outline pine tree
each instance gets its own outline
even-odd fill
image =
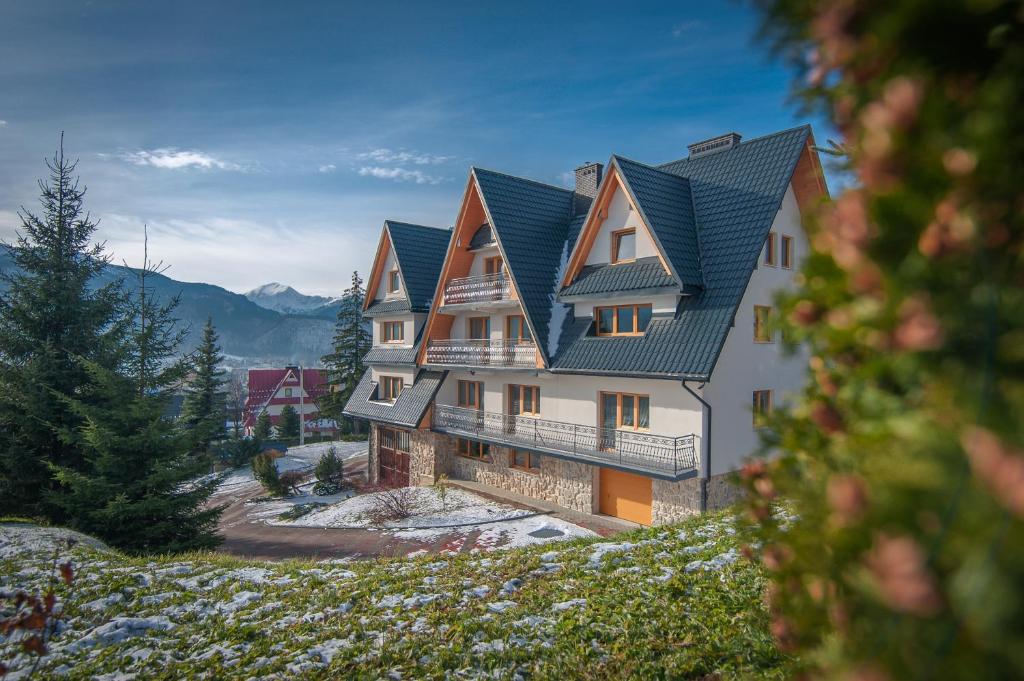
[[[269,413],[265,410],[258,415],[254,430],[254,436],[261,440],[267,439],[271,436],[272,426],[272,422]]]
[[[194,450],[199,453],[207,452],[212,442],[225,438],[225,395],[224,391],[225,379],[225,371],[219,367],[223,361],[218,344],[218,337],[212,322],[212,318],[208,318],[201,342],[194,355],[192,372],[183,406],[183,422],[192,437]]]
[[[83,209],[85,190],[74,175],[76,163],[64,158],[62,134],[60,147],[48,164],[49,182],[40,181],[42,210],[39,216],[23,209],[19,213],[21,224],[16,245],[6,244],[18,270],[0,275],[8,288],[0,298],[0,513],[47,516],[55,524],[66,520],[54,500],[61,490],[48,466],[55,465],[76,471],[85,463],[81,443],[61,437],[60,432],[72,432],[82,424],[82,416],[56,395],[77,394],[84,405],[97,400],[88,363],[107,369],[118,365],[124,298],[120,283],[114,282],[95,288],[95,280],[109,262],[101,245],[91,242],[97,225]]]
[[[138,293],[130,308],[130,328],[124,346],[124,363],[121,371],[114,371],[91,362],[85,365],[96,387],[97,400],[84,401],[77,394],[64,395],[63,400],[85,424],[79,429],[62,431],[63,438],[77,443],[85,453],[84,467],[53,466],[55,473],[65,490],[58,500],[71,526],[126,550],[140,552],[189,550],[213,547],[219,540],[213,532],[222,509],[204,507],[217,484],[216,478],[195,482],[208,466],[203,459],[192,456],[190,435],[163,416],[174,389],[189,369],[188,362],[174,357],[185,335],[175,328],[174,312],[179,299],[159,302],[153,298],[147,278],[161,271],[161,265],[147,260],[133,272],[138,278]]]
[[[344,292],[341,306],[338,313],[332,345],[333,352],[321,358],[327,370],[327,376],[331,389],[318,402],[318,408],[325,417],[332,418],[340,423],[343,419],[342,410],[366,369],[362,359],[372,346],[372,336],[364,323],[362,310],[366,292],[358,272],[353,272],[350,287]]]
[[[300,424],[300,418],[298,412],[290,405],[285,405],[282,409],[279,416],[278,428],[279,436],[284,439],[299,438]]]

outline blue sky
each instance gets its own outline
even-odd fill
[[[149,224],[151,254],[172,264],[170,277],[213,283],[240,292],[269,281],[288,283],[307,293],[335,294],[347,286],[352,269],[368,270],[384,218],[445,227],[452,224],[471,164],[566,186],[575,166],[616,153],[652,164],[685,156],[687,144],[734,129],[748,138],[810,121],[820,143],[832,132],[802,113],[789,98],[791,73],[754,40],[758,18],[747,5],[734,2],[386,2],[250,2],[177,0],[173,2],[6,0],[0,12],[0,238],[13,239],[18,206],[37,207],[37,182],[64,129],[66,151],[79,158],[88,206],[101,221],[100,234],[117,260],[141,258],[142,224]]]

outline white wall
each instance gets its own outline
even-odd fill
[[[370,369],[372,380],[379,384],[381,376],[395,376],[403,378],[403,389],[412,386],[416,370],[413,366],[400,365],[402,366],[371,366]]]
[[[424,321],[425,315],[421,314],[403,313],[397,313],[389,315],[373,318],[372,324],[373,342],[373,346],[382,345],[400,347],[410,347],[414,344],[417,331]],[[383,322],[398,321],[403,322],[403,327],[404,341],[401,343],[382,343],[381,339]]]
[[[596,299],[574,304],[574,317],[593,317],[595,307],[608,306],[614,305],[618,306],[636,304],[652,304],[652,314],[674,314],[681,296],[674,294],[640,297],[619,297],[603,299]]]
[[[801,225],[798,205],[791,187],[787,191],[772,228],[777,238],[777,266],[764,266],[763,253],[749,283],[705,393],[712,410],[711,470],[713,476],[736,469],[758,446],[757,430],[753,427],[752,408],[752,394],[754,390],[769,389],[773,391],[773,405],[779,406],[803,387],[806,369],[807,353],[802,351],[792,356],[784,355],[777,331],[772,344],[753,342],[754,305],[774,305],[774,293],[780,289],[792,287],[794,274],[808,251],[807,240]],[[794,237],[794,269],[782,269],[781,264],[781,238],[783,234]]]
[[[399,290],[395,293],[387,293],[387,285],[388,273],[397,268],[397,262],[392,248],[389,248],[385,258],[382,274],[376,290],[374,294],[374,299],[380,300],[386,298],[391,299],[403,297],[405,296],[404,282],[400,276]]]
[[[467,276],[480,276],[485,274],[484,267],[484,260],[491,257],[499,257],[502,255],[496,245],[474,251],[469,273]]]
[[[658,255],[658,250],[638,212],[631,209],[630,203],[621,186],[617,187],[608,207],[608,216],[601,224],[585,263],[587,265],[606,264],[610,262],[611,252],[611,232],[626,228],[636,228],[636,257],[641,258],[654,256]]]

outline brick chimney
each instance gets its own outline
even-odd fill
[[[698,142],[688,145],[689,157],[695,158],[730,149],[738,145],[741,139],[741,135],[735,132],[731,132],[726,134]]]
[[[586,213],[597,194],[597,191],[602,179],[603,165],[599,163],[592,163],[588,162],[575,169],[575,185],[574,216]]]

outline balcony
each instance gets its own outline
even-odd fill
[[[460,436],[508,447],[519,447],[558,457],[637,472],[668,480],[678,480],[696,475],[698,467],[696,436],[691,434],[675,437],[581,425],[523,416],[513,416],[445,405],[435,405],[432,418],[432,430],[451,435]]]
[[[429,341],[426,350],[426,364],[431,365],[452,366],[512,368],[536,368],[536,345],[533,341],[517,340],[446,339]]]
[[[510,279],[503,273],[483,275],[451,279],[446,283],[443,298],[442,306],[465,305],[511,301],[511,290]]]

